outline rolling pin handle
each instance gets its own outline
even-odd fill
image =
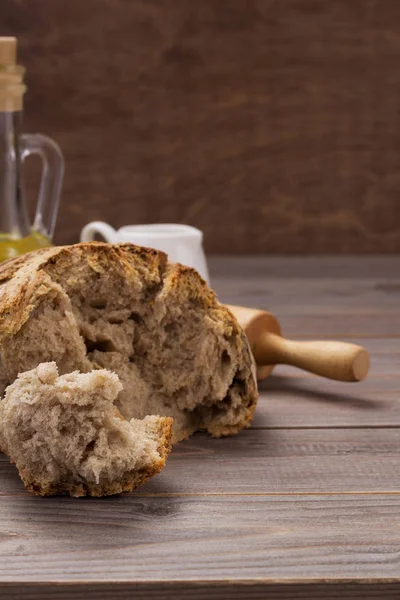
[[[370,362],[368,352],[360,346],[348,343],[336,341],[293,341],[285,339],[272,333],[264,332],[254,345],[253,351],[257,365],[288,364],[327,378],[348,382],[364,381],[368,373]]]

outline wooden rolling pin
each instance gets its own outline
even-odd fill
[[[282,337],[280,325],[272,313],[260,310],[236,306],[227,306],[233,312],[244,331],[249,341],[257,366],[257,377],[260,381],[269,375],[276,364],[288,364],[330,379],[349,382],[361,381],[366,378],[369,368],[369,354],[363,347],[348,343],[336,341],[291,341]]]

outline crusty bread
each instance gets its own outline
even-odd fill
[[[134,489],[162,469],[171,447],[171,434],[172,418],[148,416],[143,420],[125,420],[113,404],[122,387],[117,375],[106,370],[98,370],[83,374],[75,372],[59,377],[56,363],[41,363],[37,368],[22,374],[8,387],[4,398],[0,403],[0,445],[16,465],[27,489],[39,495],[68,494],[75,497],[88,495],[99,496],[114,494]]]
[[[169,264],[164,253],[130,244],[112,245],[95,242],[57,248],[42,249],[4,263],[0,267],[0,382],[3,388],[13,382],[19,373],[33,368],[42,362],[55,361],[62,374],[77,370],[84,372],[102,368],[110,369],[118,374],[123,385],[115,405],[128,420],[154,414],[174,417],[173,441],[184,439],[197,430],[205,430],[217,437],[236,433],[249,424],[255,408],[257,393],[252,359],[247,341],[235,318],[227,308],[219,304],[214,293],[194,270],[178,264]]]

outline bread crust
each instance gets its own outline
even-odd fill
[[[44,484],[36,481],[29,471],[19,470],[19,474],[27,490],[38,496],[69,495],[73,497],[82,497],[86,496],[99,497],[130,492],[142,485],[163,469],[172,446],[172,427],[173,419],[166,417],[160,417],[157,424],[157,429],[154,434],[159,438],[159,444],[157,450],[160,457],[145,469],[139,471],[135,470],[125,474],[121,479],[112,483],[103,483],[96,484],[85,482],[75,485],[58,483],[56,484],[50,480]]]
[[[123,280],[131,281],[140,269],[146,269],[146,274],[150,279],[154,288],[154,295],[175,294],[180,303],[186,299],[204,309],[211,308],[216,311],[221,322],[232,331],[232,335],[241,357],[241,377],[244,383],[240,391],[241,405],[233,422],[228,422],[219,415],[205,419],[206,427],[200,427],[216,437],[231,435],[250,425],[258,398],[254,363],[247,340],[236,319],[229,309],[219,303],[214,293],[194,269],[180,265],[169,264],[165,253],[152,249],[139,247],[132,244],[111,245],[100,242],[91,242],[69,246],[41,249],[0,264],[0,336],[1,376],[6,384],[10,384],[17,373],[10,368],[6,350],[10,340],[16,337],[41,303],[50,301],[53,294],[58,294],[63,291],[61,280],[68,274],[68,283],[73,286],[75,278],[77,282],[83,263],[99,275],[110,269],[115,269]],[[130,481],[120,485],[124,488],[133,485]],[[196,428],[186,431],[188,437]],[[82,368],[79,364],[74,368]],[[51,357],[47,360],[57,360]]]

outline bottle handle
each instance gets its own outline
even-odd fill
[[[39,155],[42,160],[42,172],[34,221],[33,226],[34,230],[52,239],[54,232],[59,205],[61,191],[64,173],[64,160],[61,150],[54,140],[42,134],[21,134],[20,139],[21,157],[22,163],[29,155]]]

